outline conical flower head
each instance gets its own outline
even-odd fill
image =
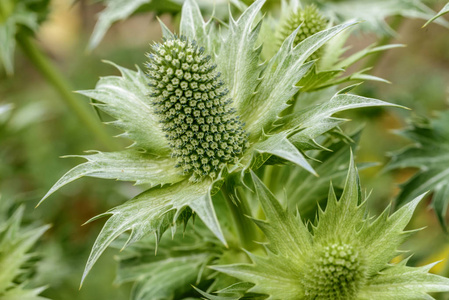
[[[299,30],[294,41],[295,46],[307,38],[321,31],[326,29],[327,24],[327,20],[319,11],[315,5],[309,5],[304,8],[300,8],[292,12],[284,22],[281,26],[279,32],[279,42],[281,43],[293,32],[300,26]],[[313,60],[319,58],[320,54],[319,50],[310,56],[309,60]]]
[[[182,37],[165,40],[164,44],[154,44],[152,53],[148,54],[149,62],[147,66],[150,80],[149,84],[153,91],[150,95],[155,108],[155,112],[159,117],[169,145],[172,151],[172,157],[177,158],[177,167],[182,168],[184,174],[192,174],[191,179],[195,181],[205,176],[216,177],[219,171],[228,163],[236,163],[245,146],[246,140],[246,135],[232,105],[232,99],[227,97],[228,92],[220,78],[220,73],[215,70],[216,66],[211,61],[211,57],[205,54],[203,48],[198,47],[195,43]]]
[[[359,252],[357,248],[349,244],[338,242],[321,247],[318,251],[314,252],[307,261],[306,271],[303,280],[304,292],[306,296],[311,299],[353,299],[361,285],[363,284],[366,278],[363,257]]]

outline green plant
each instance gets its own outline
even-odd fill
[[[326,208],[318,212],[316,221],[312,224],[303,223],[298,213],[285,209],[257,177],[253,173],[253,182],[267,220],[253,219],[267,237],[266,256],[258,256],[248,253],[254,264],[219,265],[211,268],[253,284],[246,290],[241,288],[242,295],[250,292],[268,295],[273,299],[424,299],[427,292],[449,291],[449,279],[427,273],[433,265],[416,268],[406,266],[408,258],[393,264],[390,261],[399,254],[398,247],[413,231],[403,231],[423,194],[390,216],[388,208],[375,220],[366,213],[366,201],[363,197],[356,169],[351,158],[351,163],[343,192],[338,200],[331,185]],[[219,294],[231,294],[229,299],[236,299],[231,290],[222,290]]]
[[[341,117],[342,112],[355,108],[397,106],[390,103],[349,93],[365,80],[386,81],[367,73],[369,68],[350,67],[369,55],[374,65],[378,54],[401,45],[388,45],[388,38],[343,58],[352,29],[362,26],[358,21],[345,20],[355,12],[343,10],[353,1],[343,1],[302,8],[298,1],[283,2],[284,12],[279,20],[265,18],[261,10],[265,0],[259,0],[247,7],[239,1],[234,1],[241,13],[237,19],[231,12],[228,22],[211,17],[206,23],[196,1],[188,0],[182,6],[179,33],[173,33],[160,21],[164,41],[151,44],[144,71],[129,69],[110,62],[121,75],[101,77],[95,88],[77,92],[93,100],[92,104],[115,119],[109,123],[124,132],[119,136],[132,140],[129,148],[115,152],[96,152],[78,157],[88,160],[67,172],[48,192],[39,203],[70,182],[85,176],[134,182],[143,191],[130,200],[88,221],[109,216],[94,244],[82,277],[82,283],[103,252],[110,246],[124,250],[119,256],[118,283],[134,282],[131,299],[197,299],[200,295],[213,299],[416,299],[430,297],[427,293],[449,291],[449,281],[444,277],[427,273],[432,265],[418,268],[405,265],[408,259],[392,262],[399,255],[398,248],[410,232],[404,230],[421,196],[390,215],[387,209],[376,220],[369,217],[350,150],[357,142],[361,129],[348,133],[340,127],[348,120]],[[149,1],[133,1],[123,5],[116,1],[109,1],[91,40],[90,48],[95,48],[112,22],[128,17]],[[386,16],[395,15],[431,17],[430,11],[418,1],[412,3],[380,1],[382,13],[371,22],[383,22]],[[285,7],[295,8],[295,15],[286,22]],[[325,196],[329,180],[333,180],[337,188]],[[285,190],[288,196],[279,202],[268,189],[279,195]],[[346,183],[342,182],[349,161],[350,165]],[[332,18],[331,7],[341,18]],[[172,240],[165,236],[170,229]],[[361,169],[372,165],[363,163]]]
[[[310,107],[307,112],[292,112],[279,120],[280,113],[288,107],[287,101],[299,91],[295,84],[307,73],[313,62],[304,63],[321,45],[348,27],[353,26],[354,22],[345,23],[317,33],[294,47],[295,30],[285,41],[275,56],[263,66],[259,65],[257,39],[260,26],[252,27],[255,19],[264,1],[257,1],[244,12],[237,21],[231,21],[229,31],[225,34],[223,43],[211,39],[212,23],[205,23],[196,4],[189,0],[183,7],[180,33],[187,38],[178,39],[162,24],[166,42],[154,46],[156,53],[150,54],[149,81],[140,69],[136,72],[117,66],[121,73],[121,77],[110,76],[101,79],[94,90],[79,92],[99,102],[95,105],[117,119],[113,124],[125,131],[124,135],[134,141],[131,149],[113,153],[99,153],[83,157],[89,160],[70,171],[61,178],[43,199],[64,185],[83,176],[89,176],[134,181],[138,184],[148,184],[153,187],[126,203],[100,216],[111,215],[96,242],[86,268],[85,276],[99,256],[116,237],[127,230],[133,230],[129,241],[136,241],[154,230],[159,236],[170,226],[174,225],[187,206],[194,212],[225,245],[225,238],[213,207],[212,198],[220,189],[232,191],[232,183],[250,169],[257,169],[274,157],[283,162],[291,162],[311,172],[315,172],[302,154],[302,145],[310,143],[312,139],[336,127],[340,122],[330,116],[339,111],[360,107],[392,105],[381,101],[348,94],[349,88],[339,91],[327,102],[317,107]],[[202,52],[209,53],[219,52],[215,62],[230,93],[225,92],[207,56]],[[211,111],[220,107],[224,110],[218,114],[223,120],[217,122]],[[252,238],[241,232],[242,245]],[[201,87],[201,83],[212,86],[203,88],[214,92],[214,98]],[[236,120],[236,115],[245,123],[244,130],[238,129],[241,125]],[[186,39],[194,40],[207,50],[200,49]],[[190,79],[180,80],[189,71],[194,73]],[[188,104],[189,114],[183,109],[183,98]],[[231,138],[235,140],[234,149],[229,148]],[[228,141],[222,150],[218,142]],[[163,127],[159,126],[159,122],[165,122]],[[236,211],[236,220],[241,212]],[[175,48],[178,59],[174,59]],[[200,109],[192,110],[197,104]],[[191,155],[194,146],[196,153]],[[199,70],[191,70],[195,66]]]
[[[441,113],[438,118],[431,120],[424,118],[416,118],[407,129],[397,132],[402,136],[415,142],[401,151],[395,153],[390,163],[386,166],[386,170],[390,170],[402,168],[417,168],[419,170],[412,178],[402,185],[401,190],[396,200],[397,205],[400,206],[411,201],[416,195],[430,190],[433,192],[432,205],[442,226],[446,231],[447,223],[446,218],[449,199],[449,171],[447,167],[449,162],[447,157],[449,149],[449,114],[447,111]]]
[[[30,288],[28,282],[33,275],[33,266],[32,262],[34,254],[28,253],[35,243],[49,227],[48,225],[39,227],[31,226],[24,227],[21,223],[24,211],[24,206],[19,207],[8,219],[7,214],[8,208],[4,199],[2,203],[0,221],[0,298],[7,300],[11,299],[36,300],[42,300],[47,299],[38,295],[47,287]]]

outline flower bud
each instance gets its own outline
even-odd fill
[[[177,159],[177,167],[181,168],[184,174],[191,174],[191,180],[197,181],[205,176],[216,177],[220,170],[228,163],[236,163],[246,144],[246,134],[232,106],[232,99],[227,97],[228,92],[209,55],[205,54],[204,48],[199,47],[195,41],[190,41],[183,37],[168,39],[161,44],[153,44],[153,51],[147,55],[149,61],[146,65],[148,69],[149,85],[152,89],[150,96],[172,151],[172,157]]]

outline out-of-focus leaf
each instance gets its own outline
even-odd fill
[[[423,27],[427,26],[429,24],[434,21],[438,18],[448,13],[449,13],[449,3],[447,3],[436,15],[429,20],[427,21]]]
[[[402,205],[410,201],[419,194],[429,191],[433,192],[432,204],[443,228],[447,226],[446,218],[449,201],[449,114],[447,111],[440,114],[438,118],[429,121],[427,120],[415,121],[410,128],[400,131],[399,134],[415,142],[415,144],[404,149],[394,154],[391,162],[387,165],[386,170],[390,170],[402,168],[418,168],[419,170],[412,178],[401,186],[401,191],[396,200],[398,205]]]
[[[120,0],[106,0],[106,7],[99,15],[98,20],[96,24],[88,45],[88,49],[91,50],[97,47],[112,24],[120,20],[123,20],[127,18],[137,10],[141,6],[152,1],[153,0],[130,0],[126,1]]]
[[[201,280],[205,280],[211,273],[206,267],[209,263],[221,253],[223,246],[215,239],[210,234],[201,224],[195,224],[195,230],[190,227],[184,232],[177,232],[172,239],[164,239],[159,243],[156,242],[156,238],[147,238],[126,249],[119,257],[119,267],[116,282],[120,284],[127,282],[134,282],[131,299],[136,300],[153,300],[160,299],[166,300],[183,299],[182,295],[187,292],[193,291],[192,285],[197,285]],[[200,227],[200,231],[196,230]]]
[[[386,18],[392,16],[401,16],[409,18],[417,18],[427,20],[434,16],[435,12],[424,4],[419,0],[384,0],[370,1],[348,0],[340,1],[321,1],[317,4],[324,14],[328,15],[331,19],[343,21],[355,18],[366,21],[360,26],[368,30],[373,31],[379,34],[383,35],[387,34],[392,35],[396,34],[386,21]],[[447,27],[449,23],[443,20],[437,20],[438,23]]]
[[[133,14],[141,10],[173,11],[173,8],[180,9],[180,5],[184,0],[126,0],[127,1],[119,0],[105,0],[105,9],[99,13],[99,17],[89,41],[88,50],[92,50],[96,48],[104,37],[106,33],[115,22],[127,19]]]
[[[40,288],[30,289],[26,287],[26,283],[20,281],[17,277],[22,274],[26,268],[24,265],[30,258],[30,254],[28,253],[36,242],[49,227],[49,225],[32,228],[25,228],[21,227],[22,217],[23,217],[24,207],[20,207],[8,220],[0,220],[0,299],[9,300],[44,300],[45,298],[38,296],[45,288]]]
[[[89,161],[76,166],[59,179],[58,181],[48,192],[42,199],[41,202],[61,187],[69,183],[82,177],[87,176],[108,179],[114,179],[126,181],[133,181],[137,184],[148,184],[153,186],[176,183],[186,179],[175,166],[176,161],[170,158],[163,158],[132,150],[124,150],[126,151],[108,153],[106,152],[99,152],[95,154],[82,156],[71,156],[84,158]]]
[[[5,69],[7,74],[11,75],[13,74],[14,54],[16,43],[15,37],[21,28],[22,26],[31,31],[34,32],[38,29],[39,11],[34,10],[32,1],[19,1],[3,0],[2,4],[0,8],[0,63]],[[41,0],[37,3],[44,7],[48,4],[48,0]],[[9,11],[5,10],[6,6],[10,7]]]

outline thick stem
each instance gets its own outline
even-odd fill
[[[106,131],[101,123],[97,121],[94,115],[82,101],[76,97],[68,83],[63,76],[37,46],[29,35],[25,33],[17,34],[17,40],[22,50],[29,59],[50,84],[57,90],[63,100],[77,116],[79,119],[100,142],[109,150],[114,150],[118,148],[115,142]]]
[[[250,208],[244,197],[239,197],[237,200],[233,184],[225,183],[222,188],[222,193],[226,201],[226,203],[231,213],[233,224],[240,244],[239,246],[247,250],[251,250],[259,246],[255,242],[257,236],[257,229],[254,224],[248,216],[252,216]]]

